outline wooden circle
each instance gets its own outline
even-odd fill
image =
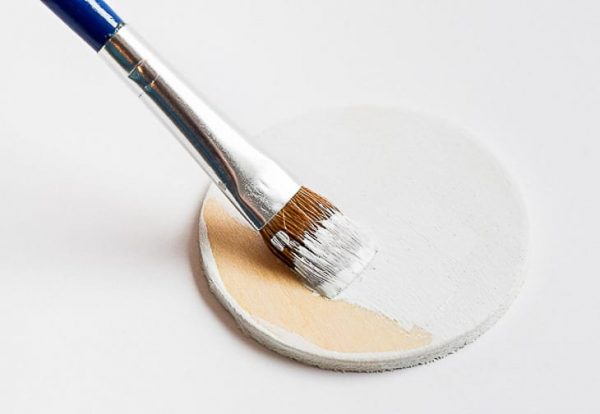
[[[499,163],[463,132],[438,121],[414,113],[372,108],[355,108],[322,112],[301,117],[273,128],[253,141],[276,159],[304,184],[329,198],[345,213],[371,230],[379,247],[379,253],[368,270],[335,300],[327,300],[306,289],[268,250],[258,235],[249,228],[214,186],[208,191],[203,204],[200,223],[200,248],[206,276],[213,291],[244,331],[261,343],[279,353],[306,363],[329,369],[353,371],[374,371],[413,366],[447,355],[473,340],[489,327],[505,312],[522,283],[528,238],[527,219],[519,193]]]

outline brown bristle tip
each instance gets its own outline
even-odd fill
[[[296,194],[260,232],[264,240],[274,254],[299,276],[309,288],[328,298],[334,298],[361,274],[374,257],[377,251],[371,237],[369,237],[325,198],[303,186]]]

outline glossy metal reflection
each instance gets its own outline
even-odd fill
[[[170,128],[184,146],[252,225],[257,229],[263,228],[285,205],[301,187],[293,180],[274,162],[251,146],[236,129],[229,124],[161,62],[128,26],[124,26],[112,37],[100,52],[120,74],[124,75],[140,96],[148,103]]]

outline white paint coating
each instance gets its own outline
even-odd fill
[[[259,141],[298,177],[303,177],[303,183],[329,198],[348,215],[366,223],[373,231],[380,251],[364,274],[338,297],[385,314],[407,328],[417,325],[432,333],[433,343],[416,351],[375,354],[339,354],[306,348],[254,320],[237,307],[223,288],[201,223],[201,248],[208,277],[215,292],[244,329],[266,346],[291,357],[326,368],[367,371],[411,366],[448,354],[474,339],[495,322],[509,306],[523,280],[528,235],[526,215],[518,191],[499,164],[464,133],[437,121],[408,112],[364,108],[333,111],[302,117],[273,129],[260,137]],[[319,148],[319,151],[297,151],[298,147]],[[303,165],[313,165],[319,168],[303,169]]]

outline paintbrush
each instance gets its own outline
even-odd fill
[[[45,4],[118,71],[134,88],[139,96],[150,105],[254,229],[260,232],[268,247],[280,259],[311,289],[328,298],[333,298],[357,278],[377,253],[372,240],[328,200],[305,187],[300,186],[277,164],[249,144],[239,131],[232,126],[179,79],[111,8],[103,0],[41,0]]]

